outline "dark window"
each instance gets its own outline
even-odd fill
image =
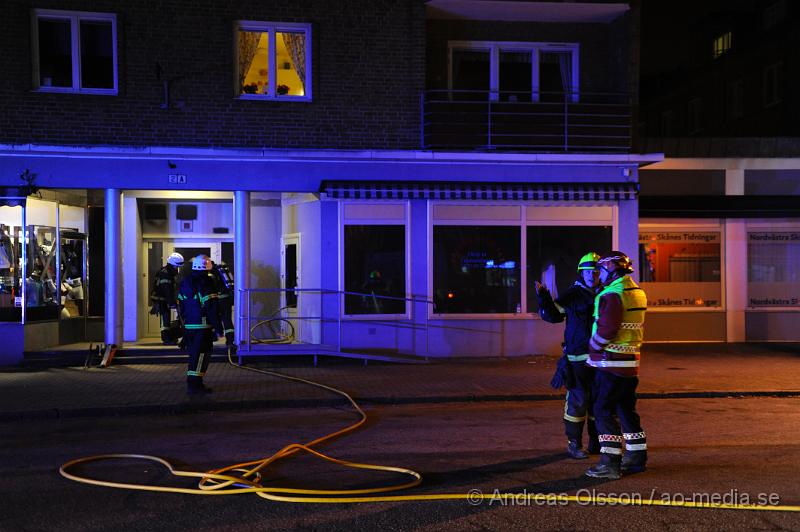
[[[405,270],[405,225],[346,225],[344,229],[344,269],[345,291],[356,293],[345,296],[345,314],[403,314],[407,311],[404,299],[406,295]]]
[[[113,35],[111,22],[99,21],[80,21],[81,70],[81,88],[101,88],[114,89]]]
[[[612,242],[612,229],[607,226],[570,226],[566,227],[546,226],[529,226],[527,230],[527,268],[528,288],[527,292],[528,312],[538,312],[538,306],[533,285],[536,280],[545,283],[555,296],[569,288],[577,279],[577,265],[582,256],[592,251],[600,253],[610,251]]]
[[[490,86],[490,53],[486,51],[460,50],[452,50],[452,88],[457,91],[480,91],[478,92],[456,92],[454,98],[459,99],[472,100],[487,99]]]
[[[44,87],[72,87],[73,80],[72,71],[72,58],[70,21],[58,19],[38,19],[39,70],[39,86]]]
[[[434,226],[433,231],[433,248],[434,252],[433,279],[434,312],[459,314],[480,313],[514,313],[519,311],[520,300],[520,228],[504,226]]]
[[[532,73],[531,52],[501,51],[499,69],[500,96],[502,101],[530,101],[532,88]]]

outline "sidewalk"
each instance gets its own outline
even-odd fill
[[[106,369],[75,367],[0,371],[0,421],[9,421],[77,416],[100,416],[145,413],[171,413],[201,410],[226,410],[288,406],[340,405],[343,399],[329,391],[237,368],[220,359],[211,364],[205,382],[215,390],[208,398],[188,398],[185,393],[185,363],[113,365]],[[467,359],[432,361],[421,366],[370,362],[367,366],[357,360],[322,358],[315,368],[311,358],[267,359],[255,366],[318,382],[349,392],[359,403],[415,403],[461,401],[556,400],[563,396],[563,390],[553,390],[549,385],[556,357],[538,356],[510,359]],[[800,396],[800,344],[672,344],[668,345],[646,345],[643,352],[639,391],[640,398],[748,395]]]

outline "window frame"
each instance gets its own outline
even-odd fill
[[[787,232],[792,233],[796,233],[800,232],[800,223],[789,219],[781,219],[769,222],[752,220],[747,222],[745,228],[745,239],[749,245],[749,238],[750,233],[770,232],[777,233]],[[748,272],[751,264],[750,261],[749,246],[748,244],[746,254],[747,255],[744,275],[747,279],[746,299],[745,312],[759,313],[782,312],[791,312],[800,313],[800,307],[796,306],[750,306],[750,299],[749,282]]]
[[[414,301],[409,301],[412,297],[411,286],[411,259],[410,232],[410,205],[408,200],[381,202],[367,200],[365,201],[338,201],[339,223],[339,272],[338,277],[339,291],[343,294],[346,289],[345,268],[346,259],[345,254],[345,227],[349,225],[379,226],[384,225],[404,226],[404,246],[405,296],[405,313],[389,314],[345,314],[345,296],[340,297],[339,308],[339,314],[343,321],[410,320]],[[381,218],[377,217],[351,218],[346,217],[346,207],[354,205],[362,206],[379,205],[402,205],[403,213],[403,219],[391,217]]]
[[[32,76],[34,92],[84,94],[116,96],[119,90],[118,59],[118,39],[116,13],[110,13],[41,9],[34,9],[31,16],[32,34]],[[72,87],[59,87],[41,86],[40,81],[39,19],[69,20],[70,24],[72,77]],[[82,69],[81,60],[80,35],[80,25],[82,21],[111,22],[112,40],[113,88],[85,88],[81,86]]]
[[[494,201],[488,204],[485,200],[428,201],[427,254],[427,294],[432,302],[434,290],[434,260],[433,239],[434,227],[438,225],[455,226],[514,226],[520,229],[520,313],[434,313],[432,304],[428,305],[427,320],[541,320],[540,316],[527,307],[527,292],[530,288],[527,272],[527,228],[531,226],[543,227],[548,226],[566,227],[571,226],[612,226],[612,249],[617,249],[619,241],[619,204],[615,201],[600,201],[587,204],[580,202],[554,201]],[[508,207],[519,207],[520,213],[518,220],[481,218],[437,220],[434,214],[435,206],[444,206],[501,208]],[[599,208],[611,208],[609,217],[587,216],[576,218],[571,209],[591,209]],[[546,218],[530,218],[529,213],[540,208],[554,208],[559,209]]]
[[[720,305],[711,307],[687,306],[648,306],[648,312],[664,313],[685,312],[727,312],[726,289],[726,224],[718,219],[705,220],[681,219],[639,219],[638,233],[671,232],[718,232],[720,236]]]
[[[571,75],[570,102],[578,103],[580,99],[580,43],[573,43],[502,41],[448,41],[448,92],[453,90],[453,50],[488,51],[490,56],[489,100],[494,101],[499,101],[500,67],[500,51],[531,52],[531,102],[540,102],[540,89],[539,78],[540,54],[544,52],[571,52]]]
[[[778,61],[763,67],[762,82],[762,103],[764,108],[768,108],[773,107],[781,103],[783,99],[782,95],[781,84],[783,76],[783,61]],[[770,94],[767,90],[771,83],[773,91]]]
[[[233,41],[234,59],[233,79],[234,83],[234,94],[237,99],[246,100],[284,101],[293,102],[313,102],[312,88],[313,84],[312,57],[312,23],[296,23],[267,21],[237,20],[234,25],[234,37]],[[251,31],[268,32],[268,94],[240,94],[239,79],[239,48],[238,43],[239,31]],[[275,92],[277,84],[276,36],[277,32],[303,33],[305,37],[305,65],[306,79],[303,96],[280,95]]]

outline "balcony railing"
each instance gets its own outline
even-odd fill
[[[486,150],[505,150],[555,152],[628,152],[631,148],[631,96],[623,93],[538,93],[507,91],[427,90],[421,94],[421,149]]]

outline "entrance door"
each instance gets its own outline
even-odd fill
[[[299,293],[291,289],[300,288],[300,237],[299,233],[284,235],[281,239],[281,272],[280,279],[281,297],[280,301],[281,307],[281,316],[289,320],[294,329],[294,338],[300,338],[300,322],[297,318],[300,314],[300,303],[302,298]],[[284,324],[281,331],[287,335],[291,333],[290,327]]]
[[[160,324],[159,317],[150,313],[149,295],[152,290],[153,281],[159,269],[165,265],[168,258],[173,252],[179,252],[184,258],[184,265],[180,272],[182,276],[191,273],[191,259],[199,254],[208,255],[213,261],[218,262],[222,260],[222,242],[198,242],[182,240],[178,241],[163,241],[149,241],[144,243],[144,254],[146,265],[143,290],[143,302],[140,306],[140,312],[146,313],[143,321],[145,325],[140,336],[147,337],[160,337]],[[173,312],[173,319],[177,319],[177,315]]]

